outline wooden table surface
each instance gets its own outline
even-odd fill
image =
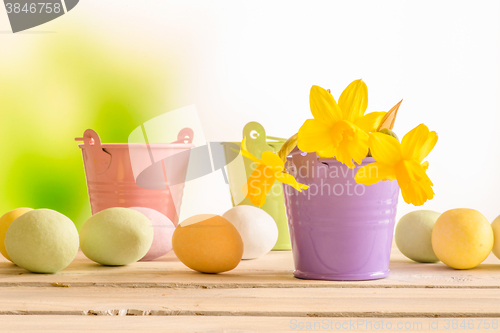
[[[106,267],[93,263],[80,253],[69,267],[55,275],[33,274],[17,267],[4,259],[0,258],[0,331],[20,330],[37,331],[102,331],[193,332],[198,331],[227,332],[323,331],[412,331],[455,332],[500,331],[500,261],[492,255],[476,269],[462,271],[450,269],[443,264],[418,264],[407,259],[393,246],[390,265],[391,275],[384,279],[367,281],[345,282],[302,280],[293,277],[293,259],[290,251],[274,251],[259,259],[242,261],[236,269],[230,272],[214,275],[203,274],[192,271],[179,262],[172,253],[152,262],[141,262],[123,267]]]

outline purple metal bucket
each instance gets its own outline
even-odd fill
[[[354,180],[354,176],[359,168],[349,169],[335,159],[318,159],[315,153],[303,155],[297,151],[288,156],[287,163],[289,170],[296,178],[298,182],[309,185],[310,189],[299,192],[288,186],[284,184],[285,201],[295,267],[294,276],[298,278],[325,280],[366,280],[383,278],[389,275],[389,263],[399,191],[397,181],[384,181],[368,186],[357,184]],[[363,160],[361,166],[374,162],[374,158],[368,157]]]

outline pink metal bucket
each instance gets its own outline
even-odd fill
[[[82,152],[92,215],[105,209],[113,207],[145,207],[154,209],[164,214],[176,225],[178,225],[179,213],[184,187],[183,182],[177,182],[175,186],[167,186],[167,177],[178,179],[185,179],[189,160],[189,152],[192,147],[193,132],[189,129],[185,129],[180,132],[176,142],[168,144],[115,143],[102,144],[98,134],[94,130],[89,129],[84,132],[83,138],[76,138],[75,141],[85,141],[79,145]],[[138,180],[147,178],[148,186],[138,185]],[[137,165],[142,166],[143,172],[137,178]],[[172,159],[167,158],[176,154],[175,163],[164,162]],[[134,166],[131,162],[131,154],[134,161]]]

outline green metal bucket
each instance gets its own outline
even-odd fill
[[[278,239],[273,250],[291,250],[291,246],[287,220],[284,201],[283,188],[282,184],[277,181],[274,183],[266,199],[265,204],[261,207],[253,205],[250,200],[245,198],[241,190],[244,185],[256,166],[251,160],[242,156],[230,148],[236,144],[240,146],[241,142],[232,142],[224,145],[224,150],[226,159],[229,184],[233,206],[240,205],[250,205],[262,209],[272,216],[276,223],[278,228]],[[262,125],[256,122],[250,122],[243,128],[243,137],[245,138],[247,150],[260,160],[264,151],[278,152],[286,140],[281,138],[271,137],[266,136],[265,130]]]

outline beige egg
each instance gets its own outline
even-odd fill
[[[226,219],[218,215],[203,214],[196,215],[185,220],[178,225],[173,235],[172,242],[173,250],[180,261],[190,268],[197,271],[205,273],[220,273],[234,269],[240,263],[243,253],[243,241],[237,229]]]

